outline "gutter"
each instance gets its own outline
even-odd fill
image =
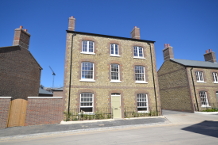
[[[154,69],[153,71],[154,68],[153,63],[153,59],[151,47],[150,43],[148,43],[150,47],[150,53],[151,59],[152,71],[152,75],[154,86],[155,102],[155,106],[156,112],[158,112],[157,101],[157,97],[156,88],[154,74]]]
[[[199,106],[198,105],[196,93],[196,89],[195,86],[192,72],[193,68],[193,66],[190,70],[192,81],[194,92],[195,98],[197,109],[198,112],[199,110]]]
[[[70,78],[69,83],[69,88],[68,101],[68,115],[70,112],[70,102],[71,88],[71,83],[72,69],[72,61],[73,47],[73,39],[75,35],[76,37],[76,35],[74,32],[72,35],[71,46],[70,51],[71,49],[70,56],[71,54],[70,59],[70,76],[69,80]]]

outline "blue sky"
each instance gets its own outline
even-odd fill
[[[14,33],[14,29],[22,25],[31,35],[30,45],[29,50],[43,68],[41,75],[41,84],[47,87],[52,87],[52,73],[49,67],[50,65],[56,74],[54,84],[55,88],[63,86],[64,74],[64,65],[66,41],[66,32],[68,24],[68,17],[73,16],[76,18],[76,31],[86,32],[109,35],[126,37],[130,37],[130,32],[135,25],[141,29],[141,39],[156,41],[155,47],[157,62],[157,70],[163,62],[163,57],[162,52],[164,43],[169,43],[174,49],[174,57],[180,59],[199,60],[204,61],[203,55],[207,49],[211,49],[216,52],[218,58],[218,0],[1,0],[0,9],[0,47],[12,45]]]

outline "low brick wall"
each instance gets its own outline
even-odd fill
[[[60,123],[63,118],[63,98],[61,97],[28,97],[28,102],[26,116],[25,126],[31,125],[48,124],[56,124]]]
[[[0,129],[8,127],[7,126],[8,120],[10,107],[11,99],[11,97],[0,97]]]

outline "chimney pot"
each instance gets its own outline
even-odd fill
[[[30,35],[27,31],[27,29],[23,29],[22,30],[23,26],[21,26],[17,29],[15,29],[13,44],[13,46],[18,45],[23,48],[28,49],[29,47]]]
[[[206,49],[206,54],[204,54],[204,57],[205,61],[214,62],[216,62],[216,57],[215,52],[212,52],[212,49],[208,49],[207,51]]]
[[[134,39],[140,39],[140,28],[139,28],[136,26],[135,25],[131,33],[131,37]]]
[[[164,44],[163,54],[164,56],[164,61],[169,60],[172,58],[174,58],[173,49],[170,45],[171,44]]]
[[[74,31],[75,29],[75,23],[76,19],[72,16],[70,18],[69,16],[68,25],[68,30]]]

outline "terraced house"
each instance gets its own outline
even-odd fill
[[[214,53],[210,48],[204,55],[205,61],[199,61],[179,59],[174,59],[173,48],[167,43],[163,51],[164,57],[164,62],[158,72],[161,100],[161,104],[163,109],[185,111],[192,112],[196,111],[200,111],[204,110],[208,108],[218,108],[218,64],[216,61],[215,51]]]
[[[127,112],[143,113],[160,112],[160,108],[159,89],[156,70],[156,62],[154,46],[155,41],[141,40],[140,37],[140,28],[134,27],[131,33],[132,38],[128,38],[98,34],[75,31],[75,18],[70,16],[67,33],[65,69],[64,95],[66,99],[65,109],[69,112],[77,112],[75,113],[83,112],[86,114],[94,114],[97,112],[112,114],[114,118],[122,118],[127,116]]]

